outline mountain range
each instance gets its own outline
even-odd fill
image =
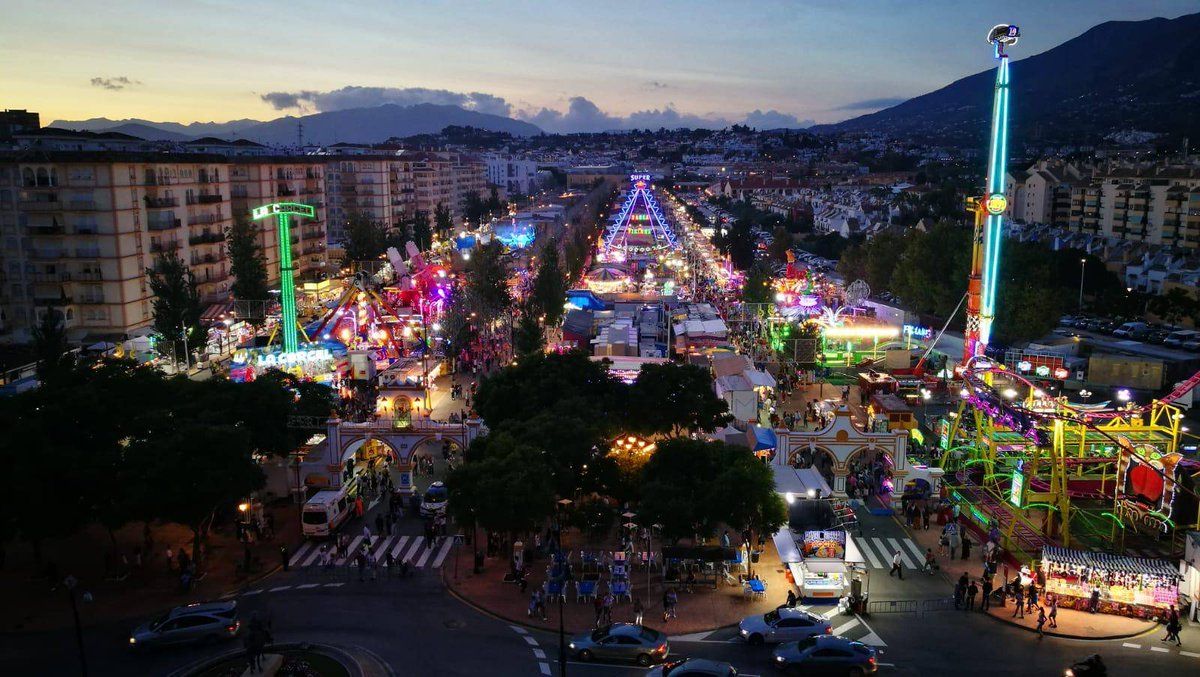
[[[203,137],[214,137],[226,139],[247,139],[269,145],[295,145],[302,127],[304,143],[325,145],[338,142],[355,143],[377,143],[393,137],[404,137],[420,134],[435,134],[450,125],[467,126],[519,136],[537,135],[542,132],[536,125],[501,116],[466,110],[457,106],[424,103],[408,106],[389,104],[372,107],[337,110],[297,117],[289,116],[269,121],[239,120],[223,123],[164,123],[138,119],[116,120],[98,118],[82,121],[54,121],[49,127],[90,131],[115,131],[150,140],[182,141]]]
[[[1200,13],[1170,19],[1158,18],[1141,21],[1105,22],[1045,52],[1010,62],[1011,110],[1010,128],[1014,139],[1090,144],[1116,132],[1135,130],[1170,136],[1200,138]],[[890,135],[922,136],[945,141],[972,141],[986,136],[990,123],[995,76],[994,67],[881,111],[812,129],[819,132],[879,132]],[[1020,42],[1008,50],[1010,54],[1020,53]]]

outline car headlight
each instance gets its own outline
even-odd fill
[[[785,658],[781,655],[776,655],[774,659],[778,662],[784,662]]]
[[[572,649],[572,650],[577,648],[575,643],[572,642],[568,644],[569,648]]]
[[[129,644],[132,645],[136,644],[137,642],[136,638],[131,636],[129,639]]]
[[[743,636],[747,636],[751,633],[747,630],[743,628],[741,629],[740,630],[740,634]]]

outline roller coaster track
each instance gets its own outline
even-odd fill
[[[1002,533],[1009,534],[1010,546],[1014,546],[1029,558],[1035,558],[1044,546],[1051,543],[1040,530],[1028,522],[1026,518],[987,488],[974,484],[965,468],[956,473],[957,484],[955,489],[963,499],[979,508],[995,521],[997,527]],[[981,527],[986,534],[990,526],[984,523]]]

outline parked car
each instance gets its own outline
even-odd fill
[[[729,663],[704,659],[688,658],[682,660],[666,663],[656,666],[646,673],[648,677],[736,677],[739,672]]]
[[[589,632],[582,633],[573,637],[568,646],[569,653],[576,659],[585,662],[597,659],[602,660],[633,661],[642,666],[646,666],[663,661],[669,654],[669,646],[664,633],[638,625],[623,623],[617,623]]]
[[[1164,341],[1164,345],[1174,348],[1182,347],[1184,343],[1200,338],[1200,331],[1184,329],[1175,331],[1168,335]]]
[[[133,650],[154,646],[165,646],[233,638],[240,632],[240,624],[236,601],[198,603],[174,608],[151,621],[137,627],[130,634],[129,645]]]
[[[782,644],[773,651],[773,661],[776,667],[789,675],[845,675],[856,677],[876,673],[878,669],[875,649],[867,645],[838,636],[821,636]]]
[[[1182,349],[1190,351],[1200,351],[1200,338],[1184,342],[1181,346]]]
[[[823,635],[831,633],[831,624],[823,618],[801,609],[783,607],[761,615],[753,615],[742,620],[739,625],[741,637],[753,645],[791,641],[802,639],[815,635]]]
[[[1058,322],[1059,326],[1067,327],[1072,326],[1076,319],[1074,316],[1069,315],[1065,315],[1060,318]]]
[[[1089,318],[1080,316],[1082,317],[1078,317],[1073,321],[1071,326],[1078,329],[1086,329],[1089,322],[1093,321],[1093,318]]]
[[[1133,338],[1135,333],[1139,332],[1143,334],[1149,330],[1149,324],[1144,322],[1127,322],[1122,324],[1113,331],[1113,335],[1118,337]]]

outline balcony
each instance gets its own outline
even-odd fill
[[[26,226],[26,230],[30,235],[37,236],[48,236],[63,235],[65,232],[65,227],[57,224],[39,225],[30,224]]]
[[[198,215],[190,215],[188,218],[189,225],[212,225],[223,219],[217,214],[200,214]]]
[[[106,303],[103,297],[82,297],[75,300],[75,304],[86,305],[100,305]]]
[[[195,197],[198,204],[216,204],[224,201],[224,197],[220,194],[202,194]]]
[[[179,243],[175,240],[164,242],[152,242],[150,246],[150,251],[156,253],[160,253],[174,251],[179,247]]]
[[[164,209],[177,207],[179,203],[177,198],[173,197],[159,197],[147,196],[144,198],[147,209]]]
[[[73,200],[68,203],[67,209],[74,211],[93,211],[97,209],[97,204],[93,201]]]
[[[27,251],[29,258],[37,260],[55,260],[70,257],[69,250],[63,249],[40,249],[34,248]]]
[[[46,194],[49,199],[21,199],[19,202],[20,209],[24,211],[56,211],[62,209],[62,204],[57,198],[56,194]]]
[[[33,301],[35,306],[44,307],[57,307],[71,305],[73,301],[72,301],[71,297],[63,296],[59,296],[57,297],[51,297],[43,298],[35,297]]]
[[[298,194],[296,190],[280,186],[278,189],[277,194],[280,197],[292,197]]]
[[[218,243],[224,241],[224,235],[220,233],[212,233],[206,232],[201,234],[192,236],[188,239],[190,245],[196,245]]]
[[[181,219],[177,218],[165,219],[149,220],[147,223],[148,230],[153,231],[164,231],[179,228],[183,225]]]
[[[35,272],[29,274],[30,279],[35,283],[54,283],[70,281],[71,277],[69,273],[63,272]]]
[[[94,248],[77,248],[75,251],[75,258],[100,258],[100,249],[96,247]]]
[[[311,229],[302,231],[301,235],[302,239],[312,239],[325,238],[327,232],[323,229]]]
[[[225,281],[229,279],[231,275],[227,272],[220,273],[210,276],[203,280],[199,280],[198,283],[201,284],[217,283]]]
[[[70,280],[82,282],[98,282],[103,280],[103,275],[101,271],[95,270],[97,271],[78,271],[71,273],[63,273],[67,280]]]
[[[194,254],[191,257],[191,265],[197,265],[209,263],[216,263],[218,259],[216,255],[212,254],[206,254],[202,255]]]

